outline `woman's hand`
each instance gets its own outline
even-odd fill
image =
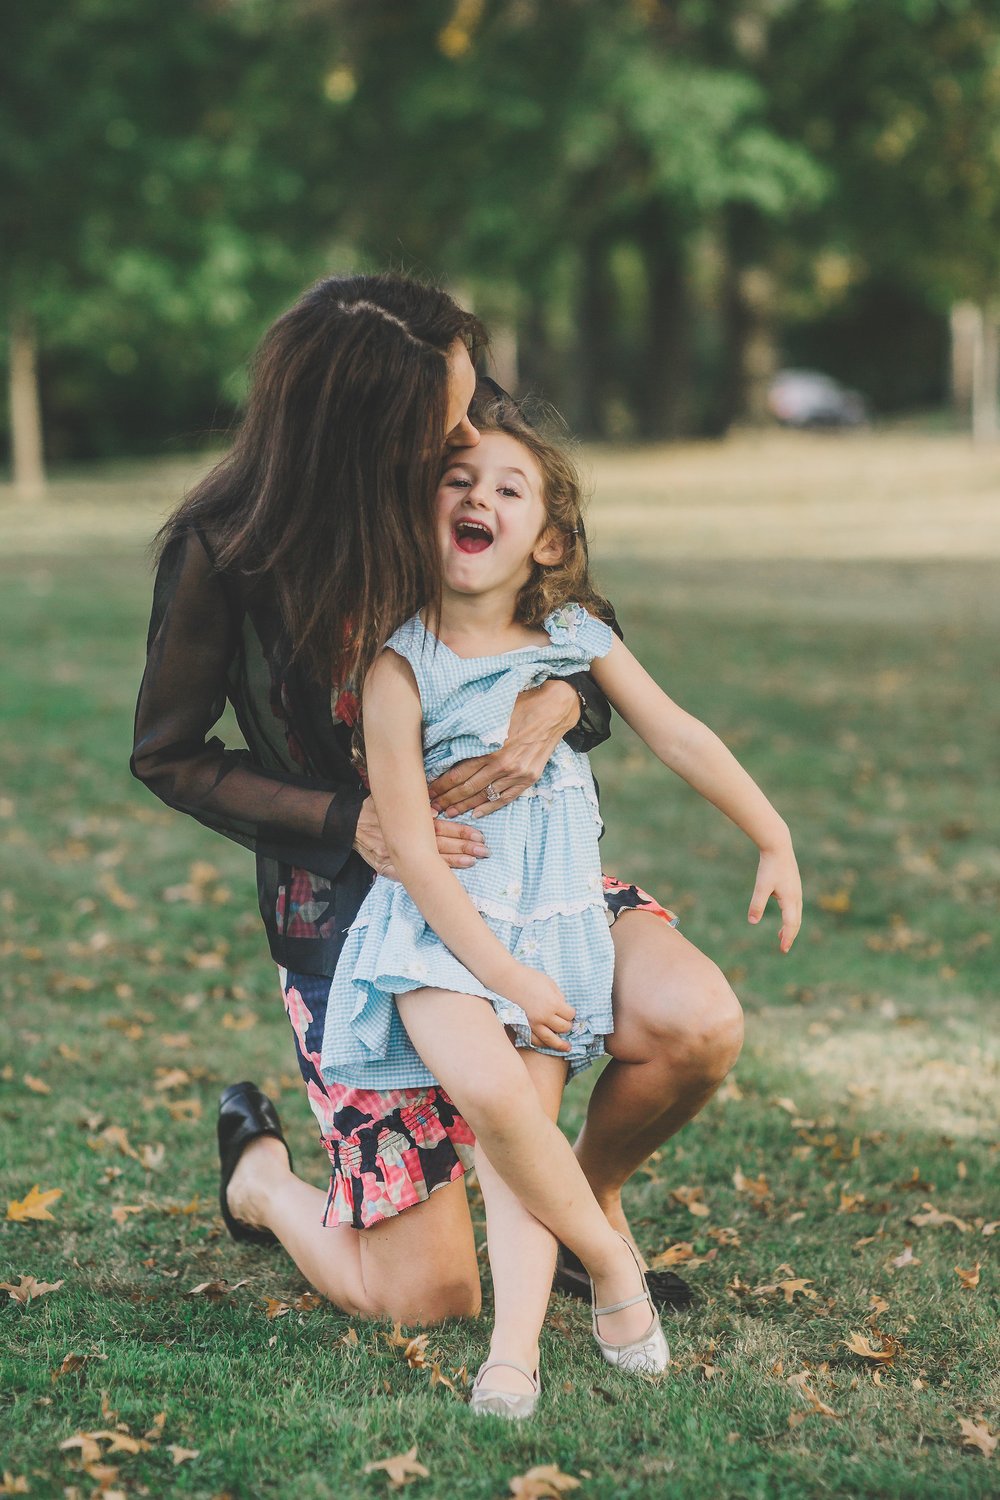
[[[488,857],[489,852],[481,831],[464,825],[447,823],[435,817],[434,824],[438,852],[451,868],[470,868],[478,858]],[[368,797],[362,805],[353,846],[377,873],[393,879],[398,878],[390,859],[372,798]]]
[[[575,1016],[575,1010],[569,1003],[556,983],[546,975],[524,964],[516,963],[510,980],[505,982],[500,992],[523,1010],[531,1027],[531,1040],[535,1045],[560,1051],[571,1051],[571,1045],[562,1035],[570,1030]]]
[[[783,954],[789,951],[800,929],[803,903],[801,880],[790,838],[775,847],[761,850],[756,882],[748,914],[748,921],[755,925],[761,920],[769,898],[773,895],[779,903],[782,919],[778,943]]]
[[[449,818],[474,809],[476,817],[483,816],[509,803],[537,781],[560,739],[578,723],[581,710],[580,698],[573,686],[559,679],[550,679],[538,688],[522,692],[516,700],[506,741],[500,749],[488,755],[459,762],[429,785],[433,809]],[[497,795],[490,799],[485,792],[489,785]]]

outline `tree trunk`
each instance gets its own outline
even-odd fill
[[[978,305],[970,301],[962,301],[953,305],[950,314],[950,393],[952,408],[956,419],[966,428],[971,422],[977,355],[976,351],[982,337],[982,314]]]
[[[609,246],[604,235],[596,235],[584,244],[577,306],[578,346],[577,362],[578,378],[578,409],[575,424],[585,436],[603,438],[608,435],[608,410],[614,358],[613,330],[614,308],[614,290],[608,262]]]
[[[635,399],[641,437],[651,440],[669,440],[690,434],[692,428],[689,314],[686,259],[683,245],[659,209],[653,209],[642,231],[642,250],[646,273],[648,302],[644,347],[637,369],[640,379]]]
[[[10,421],[13,483],[16,496],[31,501],[40,498],[45,489],[41,412],[37,372],[36,338],[33,324],[28,314],[14,313],[10,327]]]
[[[979,329],[974,348],[972,404],[972,434],[976,441],[995,442],[1000,435],[1000,306],[994,303],[987,303],[979,309]]]
[[[544,302],[540,294],[532,294],[524,306],[518,329],[518,352],[522,391],[539,397],[559,408],[565,404],[565,382],[561,372],[565,362],[557,358],[550,331]]]

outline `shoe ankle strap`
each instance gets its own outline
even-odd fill
[[[615,1313],[637,1305],[641,1303],[651,1303],[648,1290],[633,1297],[608,1306],[593,1309],[595,1318]]]
[[[478,1386],[486,1372],[495,1367],[501,1367],[511,1369],[525,1376],[533,1384],[537,1383],[538,1371],[530,1371],[522,1365],[511,1360],[497,1359],[488,1361],[480,1367],[475,1378],[474,1386]]]

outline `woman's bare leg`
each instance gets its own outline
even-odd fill
[[[456,1181],[437,1188],[427,1200],[367,1230],[322,1225],[327,1193],[297,1177],[289,1168],[286,1150],[276,1138],[263,1136],[250,1143],[241,1155],[226,1194],[231,1212],[246,1223],[272,1230],[309,1283],[350,1315],[394,1318],[406,1323],[439,1322],[442,1318],[476,1315],[481,1299],[478,1268],[464,1182]]]
[[[512,1360],[530,1371],[537,1367],[539,1356],[539,1336],[548,1306],[557,1249],[556,1239],[544,1225],[529,1213],[492,1166],[481,1146],[477,1144],[476,1165],[486,1211],[488,1247],[495,1302],[495,1317],[488,1360]],[[554,1057],[523,1050],[517,1054],[530,1075],[547,1116],[553,1121],[557,1120],[566,1074],[566,1064]],[[502,1364],[487,1374],[486,1387],[526,1395],[531,1384],[513,1368]]]
[[[612,1305],[637,1294],[635,1260],[599,1207],[566,1138],[545,1111],[525,1066],[509,1043],[487,1000],[429,988],[395,997],[399,1013],[419,1055],[459,1108],[486,1152],[493,1167],[528,1210],[577,1254],[595,1281],[598,1303]],[[642,1337],[649,1327],[648,1307],[640,1303],[605,1317],[600,1334],[610,1342],[627,1343]]]
[[[718,967],[661,917],[637,911],[622,914],[611,929],[615,950],[614,1006],[615,1032],[606,1041],[611,1058],[592,1092],[584,1125],[575,1146],[577,1158],[610,1223],[621,1232],[630,1233],[621,1201],[621,1188],[637,1167],[708,1102],[739,1056],[743,1035],[741,1006]]]

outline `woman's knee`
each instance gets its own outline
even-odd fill
[[[429,1275],[402,1278],[372,1298],[368,1316],[388,1318],[406,1325],[434,1324],[453,1318],[476,1317],[481,1309],[482,1294],[477,1267],[463,1267],[441,1266]]]
[[[669,1059],[672,1073],[685,1075],[693,1086],[709,1086],[721,1082],[736,1063],[742,1048],[744,1031],[742,1006],[719,967],[702,954],[697,962],[684,965],[683,972],[663,976],[664,983],[649,983],[639,1005],[634,1009],[630,1021],[636,1035],[633,1049],[649,1061],[658,1056]]]

